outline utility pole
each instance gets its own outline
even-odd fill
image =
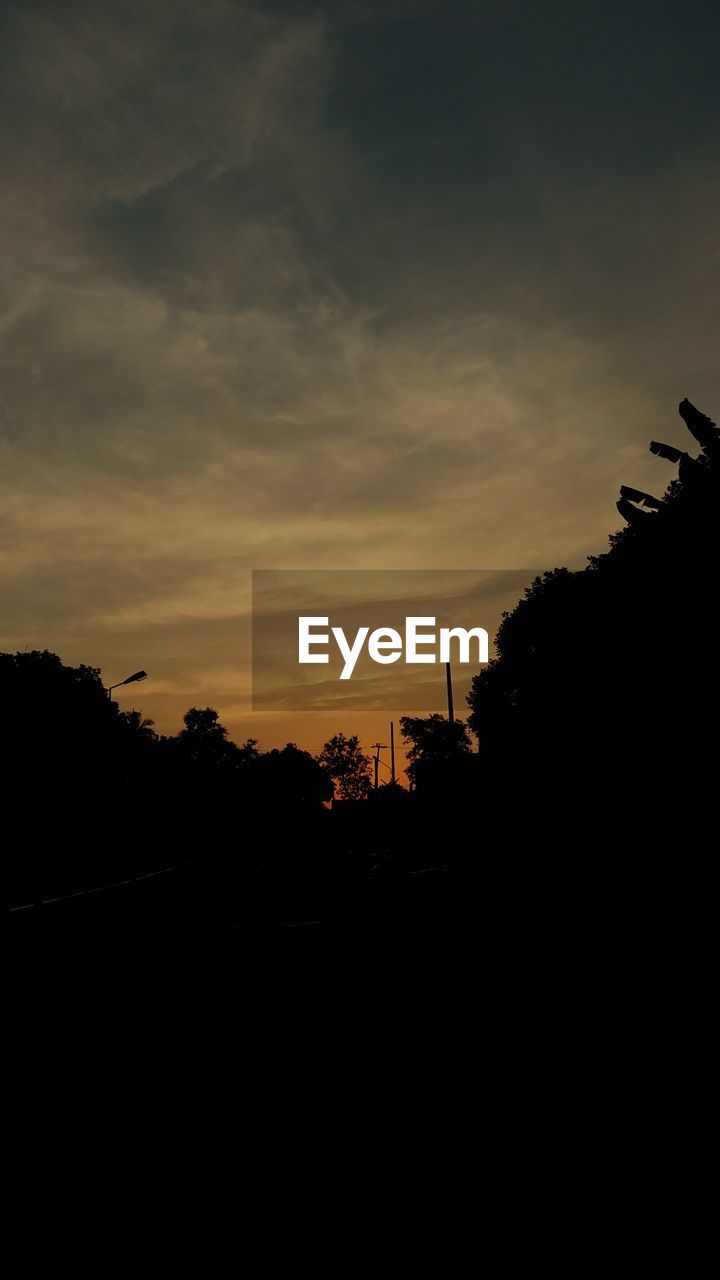
[[[395,750],[394,727],[394,722],[390,722],[391,752],[391,781],[394,786],[396,782],[395,765]]]
[[[380,751],[387,748],[387,744],[377,742],[371,745],[373,749],[375,749],[376,753],[374,757],[374,789],[378,790],[378,776]]]
[[[451,666],[449,660],[446,664],[447,695],[448,707],[448,719],[450,724],[454,724],[454,717],[453,696],[452,685]]]

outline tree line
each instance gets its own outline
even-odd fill
[[[236,745],[213,707],[192,707],[184,714],[182,730],[171,736],[156,733],[154,723],[137,710],[122,711],[103,686],[100,669],[84,665],[67,667],[56,653],[35,650],[0,654],[0,692],[11,737],[6,768],[12,772],[15,786],[28,782],[45,794],[94,790],[119,798],[120,791],[134,792],[170,774],[217,790],[248,785],[254,796],[279,797],[292,803],[324,804],[335,798],[347,801],[366,799],[373,788],[371,755],[363,751],[358,735],[334,734],[315,756],[290,741],[283,748],[264,751],[253,736]],[[411,787],[422,786],[430,768],[472,750],[467,727],[459,721],[449,727],[444,716],[402,717],[401,731],[408,748],[408,777]]]
[[[372,789],[371,759],[355,735],[334,734],[315,756],[293,743],[265,752],[253,738],[234,744],[214,708],[190,707],[176,736],[159,735],[139,711],[122,712],[103,687],[98,668],[69,666],[47,650],[0,655],[5,813],[11,868],[21,882],[31,867],[40,879],[62,867],[141,862],[152,848],[214,858],[249,869],[283,865],[290,876],[332,875],[339,857],[376,851],[400,861],[409,851],[429,862],[472,864],[474,849],[489,847],[525,859],[540,847],[572,860],[587,857],[647,859],[701,838],[714,795],[718,698],[715,604],[718,560],[718,428],[685,400],[679,413],[700,450],[695,454],[652,440],[651,453],[679,469],[660,499],[623,484],[617,507],[627,525],[579,572],[557,567],[537,577],[499,627],[495,658],[472,682],[467,723],[437,715],[401,718],[411,795],[397,785]],[[329,815],[331,798],[359,802]]]

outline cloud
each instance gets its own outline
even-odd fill
[[[538,43],[533,6],[518,6],[515,28],[501,5],[483,6],[482,22],[459,5],[456,19],[441,5],[408,3],[381,17],[362,6],[184,5],[154,0],[144,6],[12,5],[1,78],[6,116],[2,248],[0,520],[3,647],[50,644],[70,660],[119,666],[134,650],[157,681],[143,686],[143,702],[167,727],[204,681],[223,708],[244,705],[248,676],[247,621],[252,567],[521,568],[533,564],[576,563],[604,546],[620,481],[660,490],[671,476],[645,452],[651,436],[684,440],[673,406],[685,393],[711,411],[717,396],[708,269],[717,259],[714,219],[718,180],[706,137],[708,79],[688,33],[677,57],[694,71],[694,95],[669,86],[665,45],[646,46],[644,88],[617,89],[644,35],[599,54],[584,73],[561,58],[587,46],[568,6],[560,53]]]

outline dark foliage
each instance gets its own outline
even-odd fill
[[[268,859],[268,814],[272,814],[273,839],[282,844],[291,830],[300,861],[306,839],[317,845],[316,829],[324,817],[323,804],[332,796],[332,784],[324,768],[308,753],[289,743],[282,751],[260,752],[253,738],[238,746],[231,741],[214,708],[191,708],[177,737],[160,737],[139,711],[121,712],[104,690],[97,668],[65,666],[55,653],[35,651],[0,655],[0,698],[4,707],[3,762],[6,867],[14,903],[64,892],[78,885],[93,885],[199,859],[235,880],[251,873]]]
[[[371,764],[370,757],[362,752],[357,735],[347,736],[339,732],[325,743],[318,758],[334,785],[338,798],[342,800],[357,800],[367,797],[371,788],[370,776]]]
[[[636,837],[646,847],[662,838],[656,824],[674,827],[681,809],[701,815],[715,767],[711,743],[718,712],[715,612],[718,553],[718,434],[713,425],[684,401],[680,411],[703,435],[704,447],[697,459],[685,456],[682,478],[674,480],[653,510],[641,492],[630,489],[618,505],[631,507],[628,527],[610,537],[611,548],[578,573],[558,568],[537,578],[513,611],[505,616],[497,638],[498,658],[475,679],[469,698],[471,726],[479,738],[484,774],[529,794],[557,814],[556,834],[572,819],[578,852],[613,823],[622,823],[629,841],[628,823],[645,827]]]
[[[457,719],[451,723],[447,717],[434,713],[426,717],[402,717],[400,723],[402,735],[408,747],[408,764],[407,773],[412,786],[422,793],[438,793],[455,792],[468,781],[467,758],[471,751],[470,738],[465,724]]]

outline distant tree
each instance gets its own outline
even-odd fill
[[[409,744],[407,773],[413,786],[421,788],[439,785],[451,779],[453,767],[463,763],[464,759],[471,754],[471,742],[467,728],[462,721],[456,720],[451,723],[445,716],[435,713],[425,717],[401,717],[400,723],[403,739]]]
[[[241,765],[248,765],[257,760],[261,754],[258,749],[258,740],[253,738],[249,738],[237,748],[238,752],[238,760]]]
[[[201,709],[193,707],[185,713],[183,720],[185,727],[180,736],[186,735],[198,740],[218,740],[227,738],[227,729],[220,723],[218,712],[212,708],[208,707]]]
[[[332,798],[333,790],[332,782],[324,768],[310,753],[299,748],[293,743],[287,743],[282,750],[275,749],[259,755],[253,764],[251,776],[255,786],[254,799],[281,805],[286,804],[294,807],[298,805],[318,806]]]
[[[370,757],[361,751],[358,735],[347,737],[340,732],[326,742],[318,756],[318,760],[334,783],[338,798],[345,800],[353,800],[365,798],[371,789],[370,775],[371,763]]]
[[[154,731],[154,720],[143,717],[141,712],[134,709],[130,711],[120,712],[117,717],[120,728],[125,730],[127,734],[138,740],[148,742],[157,740],[157,736]]]
[[[183,755],[196,764],[208,767],[237,762],[238,748],[228,738],[228,730],[220,723],[218,711],[209,707],[201,709],[193,707],[183,717],[185,728],[177,735],[176,742]]]

